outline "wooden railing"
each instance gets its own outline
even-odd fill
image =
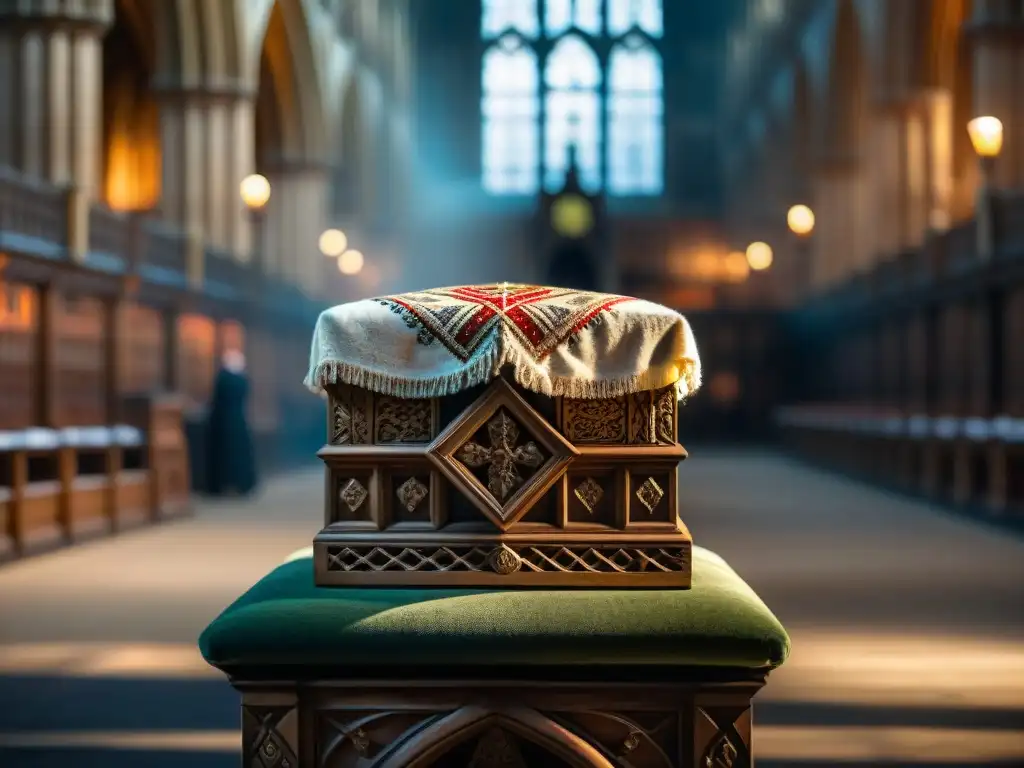
[[[129,412],[134,423],[105,427],[38,428],[0,432],[0,561],[18,556],[186,513],[190,510],[187,457],[179,407],[165,401],[148,400]]]
[[[101,277],[105,275],[117,280],[135,275],[144,283],[150,280],[158,290],[186,290],[198,294],[193,298],[218,313],[240,314],[257,294],[265,301],[275,301],[306,320],[314,319],[321,306],[293,288],[281,285],[280,280],[263,276],[228,251],[207,247],[203,252],[203,286],[189,283],[189,242],[184,232],[150,214],[124,214],[97,204],[88,208],[84,223],[76,220],[73,190],[28,177],[10,168],[0,166],[0,251],[13,258],[45,259],[51,269],[59,269],[70,259],[69,246],[84,225],[87,250],[81,264]],[[46,276],[38,271],[46,265],[35,265],[15,270],[15,279],[29,272],[33,281],[46,281]],[[253,285],[266,284],[258,292]]]
[[[55,255],[66,247],[68,239],[68,219],[69,199],[67,190],[27,177],[0,165],[0,231],[6,238],[2,250],[23,250],[30,255]],[[39,247],[49,245],[49,253],[39,253]]]
[[[803,400],[777,412],[777,424],[792,448],[820,462],[936,498],[1024,520],[1024,330],[1024,196],[1003,194],[996,202],[991,253],[981,253],[977,225],[972,221],[928,238],[922,246],[891,259],[795,312],[791,322],[802,352]]]
[[[252,384],[259,397],[281,406],[297,388],[306,364],[295,362],[294,387],[286,387],[267,374],[282,351],[306,348],[315,316],[322,309],[296,289],[264,276],[227,252],[195,251],[195,240],[150,214],[121,214],[101,206],[84,207],[81,194],[0,167],[0,296],[5,302],[0,329],[0,401],[11,392],[10,381],[19,384],[18,414],[4,408],[0,428],[0,558],[75,540],[92,532],[112,532],[136,519],[152,521],[187,507],[190,493],[190,459],[202,454],[202,429],[185,433],[180,407],[154,405],[153,397],[166,390],[199,400],[213,375],[228,326],[239,326],[270,348],[259,371],[254,360]],[[259,451],[280,443],[277,421],[253,437]],[[320,413],[323,404],[312,396],[281,411],[299,414],[304,409]],[[125,400],[140,380],[149,399],[144,407]],[[76,395],[85,394],[88,409],[67,408],[69,381]]]

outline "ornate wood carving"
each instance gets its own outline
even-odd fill
[[[400,485],[396,492],[398,499],[404,508],[409,512],[414,512],[429,494],[429,488],[416,477],[411,477]]]
[[[427,443],[434,437],[433,414],[433,403],[426,399],[406,399],[382,396],[376,397],[375,442],[381,444],[408,443]]]
[[[341,486],[339,493],[339,500],[346,505],[351,512],[356,512],[363,504],[369,496],[369,492],[356,478],[348,478]]]
[[[697,757],[697,765],[701,768],[750,768],[752,764],[752,756],[750,750],[751,715],[749,702],[738,701],[733,703],[717,703],[713,705],[697,706],[696,713],[694,753]]]
[[[629,396],[629,430],[628,439],[631,444],[671,444],[675,442],[677,400],[672,387],[654,392],[646,392]]]
[[[587,477],[583,482],[576,486],[573,492],[575,496],[589,513],[593,514],[596,510],[597,506],[605,494],[599,483],[591,477]]]
[[[330,426],[329,431],[332,445],[362,445],[370,442],[370,427],[372,420],[373,394],[354,387],[339,385],[330,392]]]
[[[243,765],[258,768],[300,768],[299,756],[298,714],[296,708],[284,706],[243,706],[242,714],[243,726]]]
[[[428,449],[428,455],[454,486],[461,491],[500,529],[506,530],[524,515],[559,478],[577,451],[507,383],[500,379],[494,382],[481,397],[455,420]],[[528,477],[520,479],[520,467],[534,469]],[[485,469],[479,478],[473,470]]]
[[[638,500],[651,512],[653,512],[663,497],[665,492],[656,481],[652,477],[648,477],[640,486],[635,495]]]
[[[352,444],[352,414],[350,405],[343,402],[334,402],[332,409],[332,443],[340,445]]]
[[[492,583],[513,586],[520,584],[552,585],[579,582],[579,575],[617,576],[616,583],[629,584],[628,577],[633,576],[638,584],[677,585],[681,574],[688,574],[691,560],[691,547],[667,540],[648,546],[571,546],[521,542],[501,543],[494,545],[452,541],[432,546],[329,545],[324,549],[325,569],[319,575],[321,584],[368,583],[367,574],[374,574],[381,583],[398,584],[410,574],[445,573],[451,583],[459,583],[459,576],[468,577],[462,583]]]
[[[519,466],[537,470],[546,458],[533,440],[520,441],[520,428],[506,411],[500,410],[485,424],[489,439],[486,447],[471,440],[460,447],[454,457],[472,469],[487,468],[487,488],[500,503],[506,501],[512,492],[522,486],[524,478],[520,476]]]
[[[570,441],[576,444],[620,444],[626,442],[627,430],[627,410],[626,399],[621,397],[599,400],[582,400],[564,399],[562,415],[563,423],[563,432]]]
[[[401,400],[346,386],[332,387],[330,442],[319,454],[329,467],[334,487],[327,501],[327,525],[314,540],[316,577],[318,584],[568,586],[689,587],[691,538],[677,516],[676,467],[686,453],[675,440],[676,399],[672,388],[609,400],[570,401],[523,393],[499,378],[483,389],[436,400]]]
[[[491,727],[479,738],[468,768],[528,768],[515,739],[504,729],[496,727]]]
[[[235,675],[233,679],[243,692],[243,765],[247,768],[310,767],[426,768],[459,764],[473,768],[519,768],[536,765],[608,768],[751,768],[751,700],[764,683],[764,673],[751,670],[748,680],[730,673],[729,682],[717,682],[713,668],[696,678],[686,676],[665,683],[661,674],[650,670],[628,675],[629,683],[582,680],[564,683],[517,677],[514,683],[478,678],[424,681],[411,688],[405,679],[315,681],[315,686],[281,681],[265,688]]]
[[[365,444],[370,442],[370,425],[372,409],[372,397],[371,393],[351,387],[350,396],[351,440],[352,444]]]

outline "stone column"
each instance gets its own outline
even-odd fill
[[[297,286],[314,296],[322,294],[324,287],[323,256],[319,251],[318,241],[321,233],[327,228],[331,171],[327,165],[320,163],[280,162],[263,170],[272,185],[272,196],[267,212],[267,232],[266,251],[268,271]],[[359,244],[353,242],[352,247],[358,248]]]
[[[832,262],[835,258],[835,249],[837,225],[836,217],[839,212],[834,205],[835,197],[835,186],[832,179],[827,174],[815,173],[813,180],[814,196],[816,207],[816,223],[812,245],[810,272],[810,292],[812,296],[821,293],[831,285],[833,268]]]
[[[926,149],[926,185],[927,211],[926,230],[945,230],[951,225],[953,216],[954,194],[954,130],[965,130],[965,126],[954,126],[953,93],[949,90],[931,90],[922,95],[920,109],[926,125],[925,143]]]
[[[927,114],[917,102],[907,112],[901,127],[905,205],[903,225],[901,235],[901,250],[918,247],[922,242],[929,226],[931,210],[931,199],[929,159],[929,136],[930,126]]]
[[[821,213],[816,218],[815,244],[816,248],[812,283],[819,289],[826,289],[847,279],[860,269],[864,260],[864,205],[862,165],[854,157],[826,157],[819,162],[815,174],[815,199]]]
[[[253,144],[253,94],[241,89],[188,88],[180,86],[160,85],[155,89],[161,102],[161,120],[163,159],[163,180],[161,208],[165,217],[187,232],[200,233],[207,243],[244,260],[249,259],[251,248],[250,226],[238,192],[239,182],[256,168]]]
[[[902,142],[905,119],[905,109],[900,105],[889,103],[878,107],[870,122],[870,152],[867,160],[870,170],[870,199],[867,206],[873,225],[865,234],[868,241],[864,246],[870,250],[869,264],[873,264],[885,260],[903,249],[904,243],[906,197],[905,192],[904,155]]]
[[[102,37],[113,18],[112,2],[102,0],[83,5],[28,0],[0,4],[0,163],[60,185],[75,185],[83,194],[84,200],[98,198],[102,149]]]

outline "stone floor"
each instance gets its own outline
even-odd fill
[[[788,664],[773,675],[757,709],[756,754],[759,766],[1024,765],[1024,539],[934,508],[807,468],[772,454],[696,450],[681,472],[685,517],[698,543],[718,551],[754,586],[791,632],[795,648]],[[292,551],[308,544],[320,520],[321,475],[312,470],[275,479],[257,501],[201,502],[194,518],[0,567],[0,767],[11,768],[51,767],[160,768],[165,765],[218,768],[238,765],[237,699],[226,683],[199,659],[194,642],[202,627],[232,599]]]

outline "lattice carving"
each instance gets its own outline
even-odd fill
[[[567,399],[563,400],[563,432],[569,440],[575,443],[620,444],[626,442],[627,430],[627,409],[625,397],[595,400],[579,400]]]
[[[573,492],[576,498],[589,513],[593,515],[604,495],[604,491],[598,482],[590,477],[588,477],[574,488]]]
[[[645,572],[669,573],[683,571],[689,567],[689,549],[680,548],[520,546],[516,547],[502,544],[495,547],[477,546],[406,547],[396,546],[329,546],[327,550],[328,570],[347,572],[419,571],[436,572],[493,572],[506,575],[520,571],[539,573],[584,573],[621,574]]]
[[[433,438],[432,402],[426,399],[407,399],[379,396],[376,399],[375,442],[380,444],[411,443],[427,443]]]

